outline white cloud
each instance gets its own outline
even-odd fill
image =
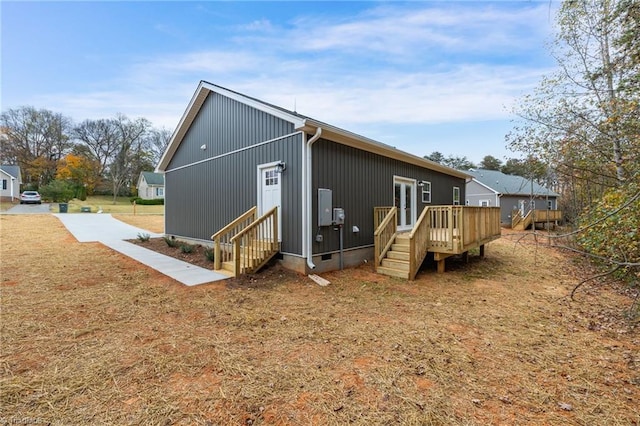
[[[417,3],[406,7],[388,3],[353,17],[303,16],[290,23],[289,27],[279,26],[266,19],[251,21],[238,27],[239,32],[214,42],[216,48],[140,59],[129,67],[127,73],[86,93],[58,93],[38,98],[49,108],[66,111],[76,119],[107,117],[119,112],[135,117],[144,116],[158,126],[173,128],[178,122],[198,83],[202,79],[289,109],[296,105],[298,112],[343,127],[362,126],[368,123],[406,124],[508,119],[505,109],[521,93],[533,87],[546,69],[508,64],[508,60],[490,59],[497,54],[509,55],[513,49],[542,49],[541,39],[549,23],[546,2],[518,9],[474,5],[452,7],[446,3]]]

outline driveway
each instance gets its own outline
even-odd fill
[[[51,205],[48,203],[41,204],[17,204],[1,214],[45,214],[50,212]]]

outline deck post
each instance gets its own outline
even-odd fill
[[[445,263],[446,259],[444,258],[437,261],[437,273],[444,273],[445,271]]]
[[[220,240],[220,236],[216,236],[214,246],[214,269],[216,270],[220,270],[221,268],[221,259]]]
[[[462,259],[464,263],[469,263],[469,253],[470,252],[466,251],[462,253]]]
[[[480,253],[480,257],[483,258],[485,254],[485,245],[483,244],[479,246]]]

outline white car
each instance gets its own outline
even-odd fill
[[[41,198],[40,194],[36,191],[25,191],[21,193],[20,198],[20,204],[27,204],[32,203],[37,204],[41,204]]]

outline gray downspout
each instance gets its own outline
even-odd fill
[[[320,137],[322,133],[322,128],[318,126],[313,137],[306,142],[306,156],[305,179],[305,184],[307,185],[306,198],[306,211],[308,219],[307,222],[307,229],[305,230],[306,240],[307,266],[311,269],[316,269],[312,259],[313,255],[312,250],[312,235],[311,231],[312,227],[312,169],[312,152],[311,147]]]

